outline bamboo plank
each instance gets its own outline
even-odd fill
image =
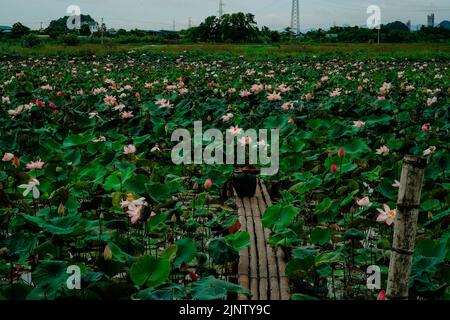
[[[255,226],[255,241],[257,246],[258,256],[259,278],[259,300],[268,300],[268,288],[269,290],[268,281],[267,262],[266,247],[264,233],[257,200],[255,197],[250,199],[251,208],[253,213],[253,217]]]
[[[270,236],[270,230],[264,227],[264,236],[266,243],[265,245],[268,265],[268,272],[270,292],[269,293],[269,300],[280,300],[280,294],[279,275],[277,267],[276,257],[273,249],[267,242]],[[260,216],[264,216],[263,215],[266,209],[266,205],[263,198],[262,189],[258,183],[257,190],[257,198],[258,204],[260,211]]]
[[[244,198],[243,202],[246,214],[246,218],[248,231],[250,235],[251,240],[250,245],[250,286],[252,294],[252,300],[259,300],[259,294],[258,271],[258,259],[257,248],[255,239],[254,223],[252,215],[251,207],[249,198]]]

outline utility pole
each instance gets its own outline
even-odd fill
[[[299,4],[299,0],[292,0],[292,4],[291,23],[291,31],[292,31],[297,35],[301,34],[300,33],[300,21]]]
[[[43,30],[43,22],[40,22],[40,32],[44,31]]]
[[[224,5],[223,0],[220,0],[219,5],[219,18],[222,18],[223,14],[224,10],[223,12],[223,7]]]
[[[104,42],[104,26],[105,28],[104,23],[104,18],[102,18],[101,21],[101,43],[103,46]]]
[[[176,22],[174,18],[173,23],[173,30],[175,33],[176,29]]]
[[[380,36],[381,24],[378,28],[378,46],[380,43]]]
[[[192,28],[192,20],[190,16],[188,22],[188,27],[189,29]]]
[[[427,160],[416,156],[406,155],[403,162],[397,206],[397,213],[394,224],[394,230],[392,250],[389,269],[387,289],[387,298],[390,300],[408,300],[409,282],[415,246],[415,241],[420,205],[421,196],[425,169],[427,164]]]

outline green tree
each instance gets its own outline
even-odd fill
[[[83,24],[81,27],[80,31],[80,35],[85,36],[90,36],[91,34],[90,26],[87,24]]]
[[[30,33],[30,28],[27,27],[22,24],[23,23],[18,22],[14,24],[12,28],[12,35],[15,37],[21,37]]]

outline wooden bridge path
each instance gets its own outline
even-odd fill
[[[282,249],[274,249],[267,243],[270,235],[270,231],[262,226],[262,218],[267,208],[272,205],[271,199],[263,182],[259,179],[255,196],[251,198],[239,198],[235,192],[236,203],[238,210],[240,224],[243,231],[249,232],[251,239],[250,247],[242,251],[241,250],[238,270],[239,274],[239,285],[250,290],[252,294],[251,300],[290,300],[288,279],[285,274],[286,263]],[[247,300],[246,296],[240,295],[238,300]]]

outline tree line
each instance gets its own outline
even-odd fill
[[[259,28],[253,14],[240,12],[229,14],[225,14],[220,17],[214,16],[207,17],[200,25],[181,31],[149,31],[136,29],[128,31],[123,29],[115,30],[107,29],[105,25],[100,25],[88,15],[81,15],[81,30],[68,30],[66,23],[68,16],[52,21],[48,27],[42,32],[54,39],[61,39],[64,43],[73,45],[79,43],[78,36],[90,37],[94,42],[102,33],[110,41],[121,43],[174,43],[216,42],[221,43],[275,43],[291,41],[320,42],[344,42],[367,43],[378,41],[378,30],[373,30],[361,27],[333,27],[328,30],[320,29],[310,31],[297,36],[289,27],[281,31],[272,30],[265,26]],[[409,42],[432,41],[450,41],[450,22],[444,20],[439,27],[423,27],[419,30],[413,32],[402,22],[398,21],[381,26],[379,34],[381,42]],[[27,37],[32,40],[29,34],[37,33],[20,23],[16,23],[13,27],[10,37],[15,38]]]

